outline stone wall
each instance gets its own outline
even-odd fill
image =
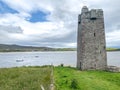
[[[108,66],[106,70],[112,72],[120,72],[120,67],[112,66]]]
[[[105,33],[104,28],[104,24],[103,11],[100,9],[93,9],[89,11],[87,7],[85,6],[84,6],[81,13],[78,17],[78,29],[77,46],[77,68],[83,70],[96,69],[105,70],[107,66],[106,50]]]

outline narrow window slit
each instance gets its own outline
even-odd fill
[[[79,20],[78,24],[82,23],[80,22]]]
[[[96,36],[95,32],[94,34],[94,38]]]

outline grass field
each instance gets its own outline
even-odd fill
[[[1,67],[0,72],[0,90],[41,90],[41,85],[46,89],[44,90],[49,90],[50,80],[50,75],[51,71],[50,67],[21,67],[19,68],[10,68],[6,69],[8,68],[4,69],[6,68],[2,69]]]
[[[55,89],[53,90],[120,90],[120,73],[115,73],[103,71],[80,71],[74,68],[68,67],[63,67],[57,66],[59,67],[54,67],[54,79]],[[1,68],[0,71],[0,90],[41,90],[41,84],[45,89],[46,90],[50,90],[49,88],[51,81],[51,68],[50,66],[46,66],[42,67],[37,66],[35,67],[28,67],[10,68]]]
[[[54,68],[54,74],[55,82],[56,90],[120,90],[120,73],[115,73],[103,71],[81,71],[77,70],[74,68],[73,68],[58,67]]]
[[[120,51],[120,49],[118,48],[108,48],[105,50],[110,51]]]

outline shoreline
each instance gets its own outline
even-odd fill
[[[52,50],[50,51],[0,51],[0,53],[4,53],[5,52],[5,53],[14,52],[56,52],[60,51],[58,52],[70,51],[74,51],[78,52],[75,50]],[[111,52],[120,51],[120,50],[106,50],[106,52]]]

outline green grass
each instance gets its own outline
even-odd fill
[[[74,68],[67,67],[63,67],[57,66],[59,67],[54,67],[54,74],[55,90],[120,90],[120,73],[115,73],[103,71],[81,71]],[[45,89],[45,90],[49,90],[49,88],[51,80],[51,68],[50,66],[46,66],[42,67],[37,66],[35,67],[28,67],[10,68],[1,68],[0,71],[0,90],[41,90],[41,85],[43,85]]]
[[[120,49],[118,48],[108,48],[105,50],[110,51],[120,51]]]
[[[54,75],[56,90],[120,90],[120,73],[115,73],[103,71],[80,71],[74,68],[60,67],[55,67],[54,70]]]
[[[48,87],[49,89],[50,81],[50,75],[51,71],[50,67],[22,67],[18,68],[1,68],[0,71],[0,90],[41,90],[41,85],[43,85],[45,89],[45,90],[49,90]]]

